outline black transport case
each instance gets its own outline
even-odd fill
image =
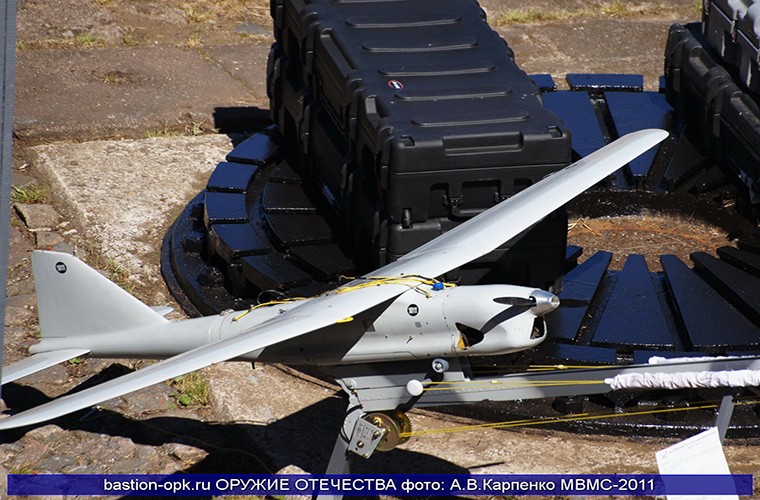
[[[272,116],[288,142],[292,142],[329,200],[342,216],[359,249],[370,242],[380,264],[393,259],[567,165],[571,160],[570,133],[557,116],[543,107],[539,91],[527,75],[517,67],[504,40],[489,27],[478,4],[472,0],[398,0],[392,1],[276,0],[271,3],[277,41],[270,55],[268,89],[272,104]],[[537,228],[521,260],[536,261],[524,283],[545,287],[562,275],[566,237],[563,213]],[[540,258],[541,248],[552,256]]]
[[[571,153],[569,132],[555,115],[543,108],[538,90],[529,78],[516,66],[504,41],[488,26],[477,3],[465,0],[432,1],[428,0],[357,2],[319,0],[306,4],[297,0],[274,3],[276,33],[282,54],[272,91],[274,102],[304,102],[303,94],[293,83],[299,72],[320,110],[311,114],[312,122],[301,121],[303,142],[315,121],[312,116],[326,112],[346,139],[358,167],[377,180],[377,188],[383,195],[388,216],[394,223],[422,222],[437,216],[468,217],[569,163]],[[276,117],[278,125],[288,130],[298,127],[300,109],[292,109],[287,117]],[[341,192],[332,192],[335,199],[341,202]]]
[[[726,64],[737,65],[741,57],[738,52],[739,22],[745,18],[749,8],[753,4],[753,0],[705,0],[703,4],[702,33],[705,39],[715,52]]]
[[[718,62],[701,35],[699,25],[691,24],[686,26],[674,25],[670,28],[666,50],[665,70],[667,99],[687,125],[687,133],[691,135],[694,143],[699,144],[725,168],[729,169],[730,177],[737,180],[737,185],[749,200],[753,214],[757,217],[760,204],[760,109],[756,101],[756,96],[746,92],[736,83],[731,74]]]

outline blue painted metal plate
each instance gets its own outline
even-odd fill
[[[673,300],[688,339],[695,350],[703,350],[712,354],[721,354],[727,349],[735,349],[739,346],[757,345],[760,341],[760,330],[740,313],[680,260],[672,255],[662,255],[661,260]]]
[[[584,157],[604,146],[606,143],[600,129],[595,110],[587,93],[583,92],[559,91],[546,93],[542,95],[545,107],[558,115],[571,130],[573,151],[580,157]]]
[[[674,345],[674,336],[667,323],[643,255],[631,254],[627,259],[618,277],[592,340],[592,345],[629,348],[634,347],[666,347]]]
[[[248,212],[246,206],[246,194],[236,193],[205,192],[205,217],[207,224],[228,223],[243,223],[248,222],[249,218]]]
[[[254,165],[247,165],[238,163],[220,162],[211,175],[207,184],[206,189],[213,192],[222,192],[245,193],[254,176],[258,173],[259,167]]]
[[[704,252],[695,252],[690,256],[695,265],[694,269],[709,282],[711,286],[742,312],[745,316],[756,324],[760,326],[760,279],[724,261],[718,259]]]
[[[621,92],[605,92],[605,98],[619,136],[625,135],[632,132],[649,128],[658,128],[668,130],[671,126],[673,109],[667,104],[664,94],[649,92],[643,93]],[[629,163],[633,177],[647,177],[658,150],[658,147],[648,151]]]
[[[582,306],[577,303],[585,303],[589,305],[606,273],[613,254],[607,252],[598,252],[592,256],[567,274],[564,279],[563,290],[559,295],[560,301],[560,307],[546,317],[549,338],[570,341],[575,339],[580,329],[582,321],[588,309],[588,305]],[[563,300],[569,303],[572,299],[575,304],[562,305]]]
[[[569,85],[572,90],[604,90],[627,91],[643,91],[644,79],[642,75],[634,74],[568,74],[566,78]]]
[[[226,155],[227,162],[232,162],[262,166],[270,162],[278,152],[278,148],[268,136],[263,134],[255,134],[242,142]]]

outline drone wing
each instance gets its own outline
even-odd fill
[[[628,135],[519,193],[392,263],[376,271],[370,275],[395,275],[408,274],[439,276],[489,252],[505,242],[514,238],[549,214],[666,138],[668,133],[660,130],[645,130]],[[406,285],[386,284],[380,286],[356,287],[368,279],[359,279],[328,293],[305,302],[241,335],[200,347],[83,391],[65,396],[0,421],[0,430],[30,425],[58,417],[181,375],[324,328],[396,297],[408,289]]]

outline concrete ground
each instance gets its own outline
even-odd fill
[[[46,188],[42,198],[18,200],[12,236],[5,363],[19,359],[38,333],[28,256],[33,247],[74,251],[152,305],[172,303],[158,271],[160,240],[178,212],[203,186],[209,172],[232,146],[226,130],[259,130],[266,120],[265,66],[271,39],[266,2],[237,0],[181,2],[66,0],[20,2],[15,135],[16,185],[27,195],[35,182]],[[229,363],[204,370],[201,385],[208,387],[207,402],[183,404],[184,386],[163,384],[105,404],[101,411],[6,436],[0,447],[0,472],[230,472],[323,471],[344,409],[333,387],[283,368]],[[656,89],[668,25],[698,19],[698,2],[673,0],[640,3],[581,0],[503,2],[484,0],[490,20],[515,51],[518,63],[529,73],[552,73],[559,82],[566,73],[642,73],[649,89]],[[482,430],[417,437],[399,449],[359,465],[360,470],[378,472],[512,472],[533,473],[656,472],[654,452],[669,444],[664,440],[633,440],[538,430]],[[133,361],[76,360],[14,384],[2,393],[10,407],[25,407],[63,393],[80,384],[108,378],[143,365]],[[760,461],[753,447],[730,445],[725,448],[733,472],[759,473]],[[464,424],[462,419],[414,410],[411,416],[415,430],[432,430]]]

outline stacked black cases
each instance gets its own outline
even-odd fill
[[[570,133],[558,118],[543,107],[537,87],[515,64],[507,44],[489,27],[477,2],[465,0],[413,0],[364,2],[277,0],[272,6],[277,44],[270,61],[270,88],[274,119],[305,157],[310,172],[346,223],[362,254],[372,255],[375,266],[393,259],[567,165],[571,159]],[[508,276],[497,276],[545,288],[562,274],[566,233],[564,214],[555,214],[501,260],[500,267]]]
[[[753,4],[753,0],[706,0],[703,5],[702,32],[707,42],[727,64],[736,65],[741,58],[737,47],[739,26],[739,21],[745,18],[748,8]]]
[[[737,82],[754,92],[760,91],[760,26],[760,3],[755,0],[706,0],[703,5],[703,15],[702,30],[706,43],[714,52],[723,64],[734,72],[738,72]]]
[[[748,8],[745,14],[737,19],[736,39],[737,51],[736,64],[739,70],[739,78],[749,89],[755,92],[760,91],[760,3],[754,2]]]
[[[666,96],[676,112],[687,125],[687,131],[691,136],[694,143],[699,145],[723,167],[743,194],[742,200],[746,200],[748,214],[756,218],[760,215],[760,108],[756,102],[757,96],[736,82],[731,71],[719,63],[716,53],[709,48],[701,37],[699,25],[675,26],[671,27],[666,48],[665,72],[666,80]]]

